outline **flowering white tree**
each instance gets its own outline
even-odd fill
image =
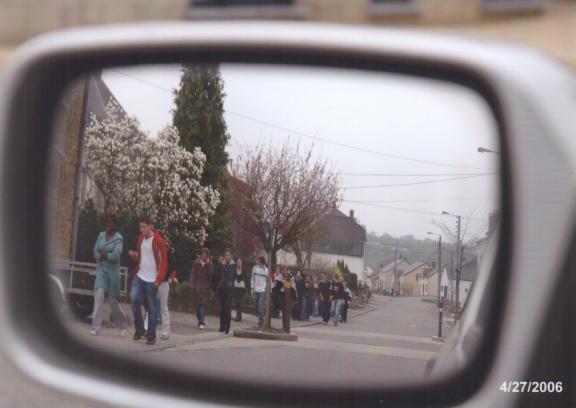
[[[142,146],[146,141],[146,136],[140,131],[138,121],[133,117],[126,115],[118,103],[112,100],[106,105],[104,118],[100,120],[92,112],[89,125],[85,131],[85,161],[88,174],[103,197],[105,213],[115,212],[124,207],[133,194],[132,189],[128,188],[128,182],[134,178],[134,159],[139,157],[138,152],[134,150],[134,146]]]
[[[192,153],[180,146],[178,131],[173,127],[167,127],[158,133],[157,138],[149,138],[140,130],[137,120],[127,116],[116,102],[110,101],[106,107],[105,118],[100,120],[93,115],[86,131],[86,163],[88,172],[104,198],[105,211],[125,211],[134,216],[146,213],[154,219],[157,226],[171,235],[190,238],[200,244],[204,242],[209,218],[214,212],[219,202],[218,192],[210,187],[199,185],[206,159],[204,155],[198,147]]]
[[[208,220],[213,214],[220,200],[219,193],[213,187],[200,185],[206,157],[198,146],[192,153],[180,145],[178,131],[174,126],[169,126],[160,131],[156,139],[148,139],[146,149],[149,155],[148,160],[143,167],[147,171],[149,181],[145,186],[146,193],[144,201],[148,204],[147,213],[151,215],[158,225],[176,235],[189,237],[199,243],[203,243],[206,238],[205,230],[208,225]]]

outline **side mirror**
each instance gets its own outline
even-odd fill
[[[549,60],[520,49],[463,41],[411,32],[303,25],[302,24],[208,23],[208,24],[154,24],[75,30],[44,36],[28,44],[17,54],[5,72],[0,100],[0,140],[2,141],[2,198],[0,205],[4,233],[0,240],[3,275],[0,284],[5,337],[4,347],[15,363],[39,381],[103,401],[165,406],[194,403],[379,406],[387,400],[399,405],[454,405],[481,393],[493,401],[502,401],[497,389],[482,389],[483,383],[502,377],[517,378],[515,362],[530,355],[529,333],[536,335],[539,324],[520,317],[537,307],[544,307],[551,293],[540,293],[527,305],[518,294],[526,284],[516,282],[525,265],[526,241],[545,235],[550,242],[562,241],[562,214],[568,214],[571,193],[553,189],[571,165],[559,147],[568,140],[571,129],[556,127],[553,119],[574,105],[573,99],[552,113],[550,100],[567,100],[563,85],[574,79]],[[156,87],[157,99],[172,97],[172,88],[142,78],[133,72],[155,70],[159,82],[167,78],[183,66],[231,66],[229,83],[252,76],[255,83],[277,76],[268,83],[290,88],[296,72],[302,79],[310,75],[310,84],[328,84],[324,91],[338,100],[337,90],[366,89],[385,82],[390,88],[434,89],[440,106],[448,94],[466,95],[450,109],[460,109],[473,99],[481,106],[495,137],[489,169],[500,214],[499,231],[491,237],[489,262],[478,267],[479,278],[462,319],[461,331],[473,326],[478,344],[463,353],[453,353],[450,368],[431,380],[299,384],[296,376],[290,381],[279,381],[274,375],[257,380],[247,375],[230,376],[226,370],[162,364],[165,360],[153,352],[131,353],[122,339],[109,346],[85,338],[55,306],[55,288],[79,297],[93,292],[97,263],[112,255],[98,257],[96,263],[74,260],[78,252],[65,250],[68,281],[86,279],[86,288],[54,282],[56,257],[53,243],[62,242],[62,235],[74,246],[78,242],[78,230],[67,224],[66,233],[54,228],[54,218],[64,214],[77,227],[81,201],[86,198],[76,194],[68,207],[59,202],[54,171],[55,147],[59,142],[56,130],[68,124],[57,122],[62,111],[85,114],[80,104],[74,104],[74,89],[101,91],[98,85],[121,77],[137,79],[122,91],[122,83],[116,83],[117,96],[126,97],[125,104],[142,108],[146,101],[128,101],[134,87]],[[259,240],[259,254],[274,259],[272,252],[294,250],[296,242],[276,247],[294,224],[315,225],[324,216],[338,217],[353,227],[343,227],[342,233],[348,239],[357,230],[363,233],[358,210],[345,213],[330,207],[315,218],[290,218],[277,225],[264,216],[249,225]],[[380,146],[357,146],[364,133],[352,134],[347,142],[303,131],[301,137],[369,153],[383,160],[411,159],[423,165],[446,163],[432,155],[434,141],[441,140],[435,117],[404,117],[394,123],[413,124],[415,121],[436,137],[421,140],[432,142],[406,146],[418,155],[383,154]],[[363,278],[375,285],[372,293],[382,293],[385,286],[395,295],[417,290],[415,275],[424,272],[425,262],[419,265],[394,253],[393,269]],[[104,196],[106,209],[152,211],[168,230],[173,213],[164,216],[142,200],[115,201]],[[539,219],[534,201],[554,191],[559,215],[538,226],[526,221]],[[120,298],[128,301],[135,277],[128,270],[135,265],[123,260],[118,269]],[[346,124],[352,129],[366,129],[362,124],[375,119],[366,114],[367,104],[357,96],[345,111],[357,114],[358,121]],[[138,146],[156,142],[158,148],[188,157],[174,144],[175,136],[169,130],[153,140],[139,138]],[[302,97],[281,113],[304,118],[301,108],[322,93],[303,86]],[[229,169],[239,181],[235,191],[244,199],[255,189],[248,182],[248,172],[233,165]],[[453,146],[444,140],[444,156],[453,158],[463,139],[478,134],[478,122],[470,122],[469,132],[455,137]],[[206,197],[212,193],[198,186],[183,202],[201,201],[212,211],[217,204]],[[71,171],[73,183],[81,183],[83,163],[90,173],[90,164],[78,157]],[[140,226],[133,222],[125,249],[141,251],[137,240]],[[137,176],[128,171],[117,179],[129,181],[116,194],[135,191]],[[471,145],[462,166],[477,167],[478,145]],[[326,127],[344,119],[344,113],[321,113]],[[386,94],[372,95],[374,109],[387,102],[391,109],[402,102],[385,101]],[[354,255],[344,261],[340,252],[332,262],[344,271],[352,265]],[[229,95],[255,96],[271,90],[227,90]],[[246,115],[263,126],[283,127],[275,122],[283,116],[275,111],[274,122]],[[244,367],[233,347],[224,361]],[[205,232],[185,230],[199,240],[194,255],[201,250]],[[413,99],[413,112],[422,112],[426,99]],[[363,257],[365,248],[341,244],[339,251],[359,251]],[[371,199],[356,200],[389,209],[396,207]],[[61,152],[66,157],[82,154],[87,146]],[[544,159],[548,172],[540,172],[531,160]],[[219,296],[228,289],[225,276],[218,281]],[[522,329],[503,336],[503,329],[523,323]],[[92,123],[95,127],[106,121],[82,122],[84,137]],[[93,304],[77,304],[77,315],[93,308]],[[122,157],[142,162],[142,156],[133,152]],[[182,161],[194,167],[202,154]],[[137,111],[144,121],[158,112]],[[332,252],[335,243],[323,242],[323,252]],[[196,226],[209,227],[203,220],[186,221]],[[542,260],[530,258],[532,269],[538,268]],[[285,150],[275,159],[294,158]],[[177,200],[165,200],[164,207],[180,204]],[[354,364],[336,365],[343,373]],[[369,164],[371,159],[358,159],[353,163]],[[93,127],[91,132],[103,134],[107,131]],[[109,132],[113,137],[121,132],[118,127]],[[428,217],[426,211],[405,207]],[[541,82],[537,88],[532,79],[537,76]],[[441,218],[444,207],[433,212]],[[315,105],[319,113],[324,107],[320,102]],[[127,141],[136,133],[125,132]]]

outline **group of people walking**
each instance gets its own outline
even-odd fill
[[[168,306],[169,284],[177,280],[174,259],[174,245],[160,232],[155,230],[150,217],[140,217],[139,222],[140,233],[137,238],[135,250],[128,251],[128,256],[134,261],[134,271],[130,294],[131,306],[135,326],[134,341],[146,337],[146,345],[156,344],[157,323],[161,323],[161,339],[168,339],[170,335],[170,316]],[[310,275],[304,277],[299,270],[294,277],[285,264],[272,274],[271,296],[274,316],[278,317],[280,312],[285,313],[287,290],[291,305],[288,312],[295,320],[309,320],[310,316],[321,316],[323,325],[332,320],[334,325],[347,320],[347,311],[353,296],[346,281],[341,282],[337,273],[330,282],[324,273],[318,278]],[[220,308],[220,332],[229,333],[232,319],[232,306],[236,311],[235,321],[242,321],[242,302],[247,290],[247,281],[241,258],[234,261],[231,249],[226,249],[216,264],[212,261],[210,250],[204,247],[191,267],[188,286],[196,303],[196,316],[199,329],[206,329],[206,308],[210,301],[211,290],[217,294]],[[106,293],[110,299],[111,315],[116,326],[124,337],[127,329],[127,319],[118,302],[120,291],[120,263],[125,241],[119,231],[119,223],[115,216],[111,215],[105,218],[105,230],[98,235],[93,251],[97,265],[94,298],[94,306],[91,335],[98,335],[102,327],[103,307]],[[259,326],[263,326],[265,318],[265,299],[269,271],[264,258],[259,256],[252,270],[250,284]],[[145,319],[142,311],[143,305],[147,313]]]
[[[278,316],[280,311],[284,311],[284,303],[286,287],[285,282],[288,280],[292,281],[290,298],[292,302],[291,312],[293,320],[308,321],[311,316],[321,316],[323,325],[332,320],[334,325],[347,321],[348,308],[352,299],[352,293],[347,281],[341,281],[339,275],[335,273],[332,280],[328,279],[326,274],[322,273],[319,280],[315,275],[307,275],[305,278],[299,270],[294,277],[288,270],[287,266],[283,265],[273,277],[275,283],[273,291],[274,316]]]

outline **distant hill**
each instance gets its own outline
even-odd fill
[[[430,239],[420,240],[411,235],[399,237],[394,237],[386,233],[380,236],[371,231],[367,237],[365,256],[366,264],[374,270],[378,270],[381,264],[386,264],[394,260],[394,249],[396,248],[398,256],[406,259],[411,263],[417,261],[426,262],[431,264],[437,260],[438,254],[438,244],[436,239]],[[447,256],[446,252],[446,248],[443,244],[443,256]]]

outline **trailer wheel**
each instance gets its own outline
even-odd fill
[[[71,310],[78,319],[85,320],[92,313],[94,305],[94,300],[93,296],[73,294],[71,294],[69,302]]]

